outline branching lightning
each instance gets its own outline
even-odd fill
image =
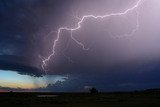
[[[114,13],[106,14],[102,16],[98,15],[99,16],[91,15],[85,15],[81,18],[78,18],[79,22],[78,20],[77,26],[72,28],[66,27],[60,27],[57,31],[57,35],[56,39],[55,39],[53,44],[52,53],[47,57],[42,59],[42,64],[41,66],[42,68],[45,72],[46,74],[46,68],[47,64],[50,60],[51,58],[55,56],[56,48],[58,41],[59,43],[60,37],[62,32],[66,30],[66,31],[70,31],[71,33],[71,39],[77,43],[77,44],[83,48],[83,50],[89,50],[89,48],[85,47],[85,45],[81,42],[77,40],[77,39],[73,37],[72,33],[74,32],[72,31],[75,31],[81,28],[81,24],[87,19],[89,19],[93,18],[98,20],[114,16],[120,16],[125,15],[132,11],[136,10],[137,12],[137,21],[136,28],[132,30],[133,31],[129,34],[123,35],[125,36],[132,35],[138,30],[139,24],[138,17],[138,13],[137,9],[143,0],[138,0],[135,4],[135,5],[122,12],[116,13]],[[122,37],[121,35],[120,37]]]

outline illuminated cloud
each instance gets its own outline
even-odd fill
[[[121,16],[126,15],[130,12],[134,11],[135,10],[137,11],[137,15],[138,13],[139,15],[138,10],[137,8],[139,7],[143,0],[138,0],[134,5],[128,8],[122,12],[112,13],[107,14],[103,15],[95,15],[91,14],[87,15],[84,15],[80,18],[78,17],[79,22],[78,20],[77,25],[76,27],[62,27],[58,28],[57,32],[57,36],[55,40],[54,40],[52,52],[47,58],[42,59],[42,68],[45,72],[46,71],[45,66],[46,68],[47,64],[53,56],[55,56],[56,51],[55,51],[57,44],[60,40],[60,36],[61,36],[64,30],[69,31],[70,31],[71,35],[71,39],[74,41],[84,49],[82,50],[89,50],[89,48],[86,48],[84,44],[78,40],[73,36],[73,32],[77,31],[77,30],[81,29],[81,27],[84,21],[88,19],[96,19],[103,20],[103,19],[112,17],[117,16]],[[138,29],[139,25],[139,21],[138,17],[140,16],[135,16],[137,17],[137,21],[136,28],[132,30],[130,34],[125,34],[122,36],[121,37],[121,38],[133,36],[133,35]]]

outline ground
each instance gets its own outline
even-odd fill
[[[158,91],[154,92],[126,92],[106,93],[93,94],[85,93],[17,93],[13,92],[7,93],[0,93],[0,107],[160,107],[160,92],[156,92]]]

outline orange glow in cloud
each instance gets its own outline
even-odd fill
[[[0,88],[0,92],[9,92],[6,90],[1,90]]]
[[[65,77],[57,76],[48,76],[38,77],[34,77],[27,75],[21,75],[16,72],[10,71],[8,71],[0,70],[0,87],[4,87],[16,89],[30,89],[28,90],[39,88],[43,88],[47,87],[48,84],[54,84],[58,81],[65,81]],[[0,91],[4,91],[5,90],[0,90]]]

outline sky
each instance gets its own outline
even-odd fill
[[[160,60],[160,49],[159,45],[160,37],[160,15],[159,11],[160,7],[160,0],[141,0],[137,7],[133,8],[140,0],[69,0],[0,0],[0,91],[41,91],[64,92],[72,92],[85,91],[90,87],[95,87],[101,91],[118,91],[141,90],[151,88],[160,88],[160,66],[159,68]],[[96,19],[94,18],[87,18],[80,23],[80,28],[73,31],[71,36],[71,31],[63,29],[58,33],[59,28],[65,27],[71,29],[77,27],[79,22],[85,15],[101,16],[120,13],[124,13],[127,9],[132,9],[128,12],[121,15],[113,15],[103,18]]]

